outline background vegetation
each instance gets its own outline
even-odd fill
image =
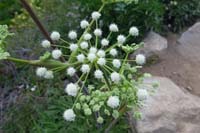
[[[56,81],[45,83],[46,81],[40,80],[35,78],[35,70],[26,66],[16,66],[11,63],[5,62],[0,64],[0,87],[3,93],[1,95],[1,100],[4,100],[2,110],[5,117],[1,116],[3,124],[0,123],[2,129],[7,133],[13,133],[13,131],[24,132],[62,132],[66,131],[77,132],[83,132],[84,127],[88,127],[87,123],[83,120],[79,123],[75,123],[69,127],[64,121],[61,116],[67,105],[65,104],[72,99],[65,99],[63,92],[64,85],[62,79],[53,79]],[[132,3],[127,5],[123,3],[114,4],[107,6],[103,12],[104,16],[101,26],[105,31],[110,22],[114,22],[118,24],[122,33],[128,30],[128,28],[134,25],[138,27],[141,32],[141,36],[138,41],[140,41],[148,31],[153,30],[160,33],[165,33],[168,31],[179,32],[185,27],[194,23],[200,16],[200,4],[199,0],[148,0],[142,0],[137,3]],[[12,55],[23,58],[34,59],[38,57],[43,51],[40,46],[40,42],[43,38],[42,34],[38,30],[27,13],[22,7],[18,1],[14,0],[2,0],[0,3],[0,24],[8,24],[10,28],[15,34],[12,39],[8,39],[9,50]],[[29,0],[33,8],[48,31],[56,30],[60,32],[63,37],[66,37],[69,30],[74,29],[79,29],[78,25],[81,20],[89,17],[91,12],[98,9],[101,4],[100,0],[75,0]],[[118,127],[112,131],[115,132],[124,132],[130,127]],[[37,86],[36,91],[32,92],[30,89],[35,85]],[[123,123],[126,121],[120,121]]]

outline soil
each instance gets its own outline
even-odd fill
[[[144,72],[148,72],[155,76],[161,76],[170,78],[173,81],[179,86],[185,90],[189,91],[190,92],[195,95],[200,96],[200,63],[196,62],[193,62],[187,59],[180,55],[177,49],[177,45],[182,45],[177,42],[177,39],[181,36],[176,34],[171,33],[167,35],[168,44],[168,48],[157,55],[159,55],[159,57],[158,61],[154,64],[149,65],[144,67],[143,70]]]

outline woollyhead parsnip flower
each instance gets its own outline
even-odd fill
[[[89,22],[86,20],[82,20],[80,23],[81,28],[84,29],[88,27],[89,26]]]
[[[113,23],[114,24],[110,24],[109,29],[111,32],[118,32],[119,30],[117,25]]]
[[[77,87],[78,86],[72,83],[70,83],[66,86],[65,91],[68,95],[76,97],[75,96],[77,95],[79,88]]]
[[[59,71],[66,70],[66,75],[70,78],[78,77],[76,75],[80,75],[78,80],[67,84],[65,90],[67,96],[71,96],[74,102],[71,108],[66,110],[63,115],[65,120],[69,122],[74,121],[76,116],[75,112],[88,118],[92,116],[92,114],[99,115],[96,118],[96,122],[100,124],[104,124],[106,122],[103,117],[112,117],[116,120],[120,115],[120,109],[130,105],[126,103],[130,103],[136,108],[138,107],[137,100],[141,102],[147,98],[148,94],[147,90],[140,89],[136,89],[138,84],[136,79],[132,79],[137,71],[139,67],[133,66],[131,62],[134,62],[138,65],[144,65],[146,61],[145,55],[141,54],[136,55],[135,60],[128,60],[128,56],[130,52],[135,50],[140,47],[136,45],[130,45],[131,43],[129,37],[135,37],[139,36],[139,31],[137,27],[133,26],[129,29],[127,35],[123,34],[118,34],[119,30],[118,26],[114,22],[108,26],[110,32],[104,33],[100,28],[99,23],[101,15],[100,11],[94,11],[91,16],[92,16],[92,21],[82,20],[80,24],[81,29],[85,30],[79,38],[75,30],[71,30],[68,34],[69,41],[67,40],[60,39],[60,36],[58,32],[52,32],[51,38],[55,41],[61,40],[63,42],[67,44],[58,48],[66,48],[71,53],[67,56],[65,50],[63,50],[63,54],[60,49],[54,49],[51,54],[53,59],[59,60],[63,56],[68,58],[64,66],[59,66],[59,67],[48,70],[44,67],[39,67],[36,71],[37,76],[47,79],[50,79],[54,77],[53,73],[57,73]],[[51,43],[46,40],[42,42],[42,47],[48,48]],[[113,34],[115,34],[113,39],[112,37]],[[94,35],[90,34],[92,31]]]
[[[146,60],[145,56],[143,54],[139,54],[137,55],[136,56],[136,62],[138,65],[142,65],[145,64]]]
[[[47,40],[43,40],[41,44],[43,48],[44,47],[45,48],[49,48],[51,45],[49,41]]]
[[[112,108],[117,108],[119,106],[120,102],[119,97],[117,96],[110,96],[108,100],[107,101],[107,105]]]
[[[61,50],[55,49],[57,50],[53,50],[52,53],[52,57],[55,59],[59,59],[60,58],[62,54]]]
[[[53,31],[50,36],[53,41],[58,41],[60,38],[60,33],[56,31]]]
[[[65,110],[65,111],[63,115],[63,116],[66,121],[74,121],[76,116],[73,110],[72,109],[69,109]]]
[[[139,36],[139,29],[133,25],[126,33],[124,30],[122,35],[117,25],[113,23],[108,26],[102,26],[101,13],[104,6],[108,1],[102,0],[103,6],[97,11],[92,12],[90,22],[83,20],[80,23],[80,28],[77,33],[74,29],[69,31],[67,40],[63,39],[58,31],[53,31],[50,36],[51,40],[42,40],[41,47],[48,48],[52,45],[51,49],[46,49],[47,51],[37,60],[24,60],[11,57],[8,52],[6,52],[0,45],[0,60],[5,59],[13,61],[37,66],[36,73],[37,77],[43,78],[40,82],[61,76],[57,79],[67,79],[66,86],[63,90],[64,94],[60,98],[58,95],[60,91],[59,87],[62,86],[57,83],[54,84],[59,91],[55,91],[57,97],[62,100],[58,109],[62,109],[66,105],[66,109],[63,113],[63,118],[68,122],[72,122],[76,120],[82,120],[77,123],[83,122],[83,118],[87,120],[87,124],[90,124],[95,127],[100,124],[100,127],[106,126],[113,123],[109,120],[116,120],[119,118],[124,117],[124,113],[133,109],[137,111],[143,101],[146,100],[149,95],[147,90],[140,88],[143,83],[143,79],[150,76],[147,74],[138,74],[138,69],[142,67],[146,62],[146,57],[142,54],[137,54],[135,59],[129,59],[129,55],[140,47],[142,43],[137,44],[131,41],[136,37]],[[93,124],[93,122],[97,122],[99,124]],[[101,31],[107,27],[107,30]],[[0,25],[0,30],[3,28]],[[0,34],[5,33],[0,31]],[[66,104],[61,103],[66,101]]]

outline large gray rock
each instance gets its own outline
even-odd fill
[[[158,81],[160,84],[156,92],[151,96],[150,96],[146,102],[144,107],[142,107],[141,111],[143,115],[142,119],[137,121],[136,124],[136,128],[138,132],[139,133],[200,133],[200,98],[197,97],[185,92],[176,85],[169,79],[167,78],[156,77],[146,80],[147,82]]]
[[[132,55],[133,58],[135,55],[140,53],[145,55],[147,58],[153,56],[153,55],[157,55],[157,52],[160,52],[164,50],[168,47],[168,43],[166,39],[158,34],[152,31],[151,32],[150,31],[144,40],[143,39],[144,45],[145,46],[139,49],[135,52]]]
[[[200,22],[199,22],[195,24],[185,32],[183,33],[181,37],[178,41],[180,44],[178,47],[178,51],[182,56],[191,61],[200,62],[200,51],[199,53],[200,49]]]

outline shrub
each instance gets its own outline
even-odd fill
[[[169,29],[175,32],[177,32],[181,30],[185,27],[193,24],[200,16],[200,4],[199,0],[189,0],[191,1],[185,0],[162,0],[162,2],[165,6],[164,23]]]

